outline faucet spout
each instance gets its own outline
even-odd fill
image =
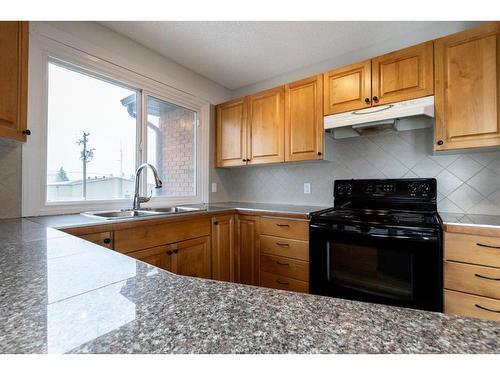
[[[141,197],[139,193],[140,183],[140,176],[143,170],[148,167],[152,170],[155,181],[155,188],[157,189],[162,187],[162,182],[155,167],[151,164],[147,163],[144,163],[137,168],[135,179],[135,188],[133,204],[133,209],[136,210],[140,209],[141,204],[149,201],[151,197]]]

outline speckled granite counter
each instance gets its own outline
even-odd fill
[[[500,227],[500,216],[492,215],[482,215],[470,214],[448,213],[439,213],[442,219],[444,224],[459,224],[468,225],[487,226],[491,226]]]
[[[125,222],[129,221],[156,220],[168,217],[178,217],[203,214],[204,212],[211,213],[221,213],[226,211],[237,210],[244,213],[247,212],[270,213],[288,215],[300,215],[306,218],[313,212],[327,208],[328,207],[275,204],[261,203],[229,202],[216,203],[201,205],[187,205],[190,207],[202,207],[203,211],[180,213],[173,215],[167,215],[133,218],[106,220],[108,219],[97,218],[76,214],[57,215],[34,217],[26,218],[32,221],[43,225],[55,228],[64,229],[102,224],[108,224]]]
[[[25,219],[0,220],[0,353],[39,353],[54,352],[93,353],[500,353],[500,323],[448,316],[441,314],[247,286],[178,276],[112,251]]]

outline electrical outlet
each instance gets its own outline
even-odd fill
[[[217,191],[217,182],[216,184],[215,182],[211,184],[211,191],[212,193],[216,193]]]
[[[309,183],[304,183],[304,194],[310,194],[311,192],[311,184]]]

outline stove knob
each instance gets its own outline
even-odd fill
[[[415,194],[417,192],[418,188],[418,184],[414,183],[413,183],[408,186],[408,191],[409,189],[410,194]]]
[[[423,194],[428,194],[430,191],[430,185],[426,183],[425,183],[420,186],[420,193]]]
[[[347,184],[345,190],[347,195],[351,195],[352,193],[352,186],[351,184]]]

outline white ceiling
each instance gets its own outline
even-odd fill
[[[436,22],[336,22],[225,22],[213,21],[185,22],[175,21],[121,22],[100,22],[105,26],[142,44],[185,67],[231,90],[235,90],[279,75],[351,52],[387,40],[403,33],[410,33]]]

